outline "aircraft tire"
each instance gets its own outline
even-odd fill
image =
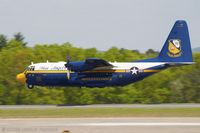
[[[29,89],[33,89],[34,87],[35,86],[31,84],[27,84],[27,88]]]

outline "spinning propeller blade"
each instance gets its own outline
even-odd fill
[[[67,79],[70,79],[70,65],[71,57],[69,56],[66,57],[66,62],[65,66],[67,69]]]

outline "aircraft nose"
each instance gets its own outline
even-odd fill
[[[26,82],[26,78],[24,73],[19,73],[21,74],[17,74],[16,79],[17,81],[23,84],[27,83]]]

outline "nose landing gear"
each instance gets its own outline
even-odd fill
[[[28,84],[25,86],[29,89],[33,89],[34,87],[34,85],[30,84]]]

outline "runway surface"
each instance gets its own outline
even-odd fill
[[[151,118],[147,117],[145,118],[29,118],[23,119],[19,118],[15,119],[0,119],[0,133],[61,133],[65,130],[69,130],[72,133],[200,133],[200,118],[183,117],[171,118],[162,117],[156,118]]]
[[[200,104],[188,104],[184,103],[182,104],[105,104],[89,105],[74,105],[76,106],[70,105],[0,105],[0,109],[11,109],[30,108],[37,109],[37,108],[41,109],[45,108],[43,109],[50,108],[103,108],[103,107],[107,108],[111,107],[112,108],[123,108],[121,107],[130,108],[200,108]]]

